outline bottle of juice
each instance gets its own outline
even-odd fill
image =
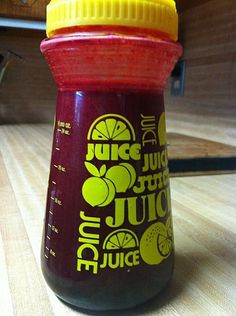
[[[167,79],[182,51],[181,46],[176,42],[178,18],[174,0],[52,0],[47,8],[47,39],[42,42],[41,50],[48,62],[58,88],[57,103],[45,222],[42,245],[42,271],[48,284],[58,297],[72,305],[91,310],[113,310],[127,308],[140,304],[155,296],[166,286],[172,275],[174,254],[166,139],[165,116],[163,97],[163,92]]]

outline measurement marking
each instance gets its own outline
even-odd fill
[[[66,172],[66,168],[61,165],[59,165],[58,164],[57,169],[62,172]]]
[[[48,256],[45,254],[44,256],[48,259]]]
[[[51,224],[49,224],[48,225],[51,229]]]
[[[50,237],[48,236],[46,236],[49,241],[50,239]]]
[[[66,168],[59,164],[59,165],[54,164],[53,166],[57,169],[59,170],[57,171],[66,172]]]
[[[56,185],[56,182],[54,181],[51,182]]]
[[[54,231],[57,235],[59,232],[58,228],[53,225],[52,226],[51,228],[53,232]]]
[[[50,214],[53,215],[53,212],[49,211]]]
[[[56,253],[51,249],[50,250],[50,254],[55,257],[56,257]]]
[[[71,136],[69,135],[71,135],[69,130],[65,128],[61,128],[63,129],[57,129],[58,133],[59,132],[63,135]]]
[[[61,206],[62,204],[61,200],[60,200],[56,197],[55,196],[54,202],[59,205]]]
[[[54,202],[55,203],[59,205],[60,207],[62,205],[62,201],[60,200],[56,197],[50,197]]]
[[[58,151],[60,151],[60,148],[56,147],[55,149]]]
[[[49,252],[49,249],[46,245],[46,248]]]

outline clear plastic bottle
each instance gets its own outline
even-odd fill
[[[54,0],[48,5],[47,22],[47,30],[49,38],[42,42],[41,49],[48,62],[58,87],[58,93],[45,222],[42,245],[42,271],[48,284],[58,297],[72,305],[91,310],[111,310],[127,308],[140,304],[155,296],[166,286],[172,275],[174,255],[166,139],[163,93],[166,81],[182,51],[181,46],[176,43],[177,31],[177,14],[173,0],[143,0],[118,1],[106,0],[102,1],[90,0]]]

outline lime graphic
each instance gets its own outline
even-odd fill
[[[97,177],[89,177],[84,183],[82,189],[82,194],[84,198],[87,203],[94,207],[97,206],[101,207],[106,206],[111,203],[115,196],[115,187],[113,183],[108,179],[101,178]]]
[[[116,114],[108,114],[103,116],[102,116],[95,120],[91,126],[88,133],[88,140],[92,139],[93,140],[98,140],[107,141],[111,140],[116,141],[131,141],[129,140],[135,141],[135,135],[134,130],[132,126],[128,120],[124,117]]]
[[[160,254],[164,257],[168,256],[170,253],[172,249],[172,241],[168,238],[162,235],[159,235],[158,238],[158,247]]]
[[[126,163],[122,164],[120,164],[116,166],[111,167],[107,172],[105,176],[105,177],[113,182],[115,186],[116,190],[117,193],[126,192],[128,188],[132,187],[136,179],[136,174],[135,170],[130,164]]]
[[[106,167],[104,164],[99,170],[92,164],[88,162],[85,162],[85,165],[89,173],[93,175],[93,177],[88,178],[84,183],[82,187],[82,194],[84,198],[87,203],[94,207],[96,206],[101,207],[109,205],[113,200],[115,197],[115,193],[116,193],[114,184],[111,180],[104,178],[102,178],[106,172]]]
[[[167,232],[169,237],[172,237],[172,222],[171,217],[169,217],[166,222],[166,224]]]
[[[160,116],[158,124],[158,134],[159,142],[160,146],[162,146],[166,144],[166,125],[165,112],[163,112]]]
[[[131,248],[137,247],[139,243],[138,244],[138,239],[134,232],[131,231],[127,229],[120,229],[113,232],[107,236],[103,244],[103,249],[110,250],[126,249]]]
[[[160,222],[159,222],[152,224],[144,233],[141,239],[140,244],[140,253],[142,258],[147,264],[151,265],[155,265],[159,264],[170,255],[172,248],[172,240],[169,238],[167,230],[166,225]]]

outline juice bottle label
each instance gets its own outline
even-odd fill
[[[50,239],[46,240],[45,249],[52,270],[66,276],[78,279],[94,276],[104,275],[109,271],[129,272],[136,268],[141,273],[153,266],[163,265],[170,256],[173,250],[173,243],[168,165],[166,142],[166,131],[163,101],[161,96],[137,93],[120,95],[115,93],[77,93],[69,92],[59,95],[57,114],[55,125],[55,130],[47,209],[48,209],[46,221],[49,225],[47,235]],[[53,262],[54,258],[57,264]]]
[[[114,113],[100,116],[90,126],[87,137],[87,151],[84,162],[88,177],[84,182],[82,188],[82,195],[88,206],[88,210],[80,212],[81,223],[79,229],[77,259],[77,271],[91,269],[91,273],[98,274],[100,269],[121,269],[140,265],[141,261],[149,265],[158,265],[169,256],[172,250],[172,228],[169,214],[171,210],[166,148],[165,113],[163,112],[157,116],[150,112],[148,116],[140,114],[140,132],[142,136],[141,142],[137,139],[135,130],[130,121],[125,117]],[[109,216],[95,217],[93,213],[93,207],[99,208],[101,214],[108,209]],[[106,226],[107,234],[102,240],[100,233],[102,224]],[[146,227],[139,236],[136,232],[136,228],[142,226]],[[153,144],[153,150],[146,151],[147,144],[150,149]],[[98,250],[98,245],[102,245],[102,252]],[[160,150],[156,151],[156,147],[159,143]],[[142,167],[137,171],[137,165]],[[168,216],[166,221],[160,221]]]

